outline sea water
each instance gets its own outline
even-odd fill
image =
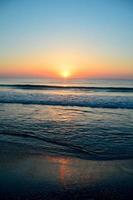
[[[27,153],[43,154],[44,153],[58,155],[62,155],[80,157],[87,159],[127,159],[133,157],[133,80],[97,80],[83,79],[65,80],[43,79],[3,79],[0,80],[0,145],[1,151],[9,151],[9,144],[14,146],[15,151],[23,151]]]

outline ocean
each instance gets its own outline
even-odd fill
[[[27,154],[47,154],[69,156],[93,160],[102,160],[125,159],[133,158],[133,80],[94,80],[86,79],[82,80],[78,79],[68,80],[40,79],[16,79],[2,78],[0,82],[0,151],[10,151],[9,145],[14,145],[14,151],[21,151]]]

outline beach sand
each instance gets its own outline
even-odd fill
[[[2,143],[0,155],[0,200],[5,199],[17,199],[21,200],[40,199],[46,200],[75,199],[91,199],[89,200],[101,199],[122,200],[133,199],[133,160],[121,160],[103,161],[87,160],[76,158],[64,156],[59,156],[44,154],[38,155],[27,153],[25,147],[21,147],[11,144],[6,144]]]

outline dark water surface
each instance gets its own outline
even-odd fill
[[[2,79],[0,83],[0,142],[8,142],[16,144],[26,145],[28,151],[35,153],[41,153],[45,152],[57,155],[70,155],[76,157],[81,157],[87,159],[109,159],[127,159],[133,157],[133,81],[130,80],[120,81],[90,80],[72,80],[65,82],[50,80],[6,80]]]
[[[133,199],[133,104],[133,80],[123,80],[69,80],[65,82],[61,80],[56,80],[28,79],[24,80],[10,79],[2,79],[0,82],[0,199],[5,200],[45,200],[63,200],[67,199],[78,200],[128,200]]]

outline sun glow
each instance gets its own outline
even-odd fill
[[[61,77],[65,78],[65,79],[70,77],[71,75],[70,71],[66,70],[65,70],[63,71],[62,71],[60,75],[61,75]]]

